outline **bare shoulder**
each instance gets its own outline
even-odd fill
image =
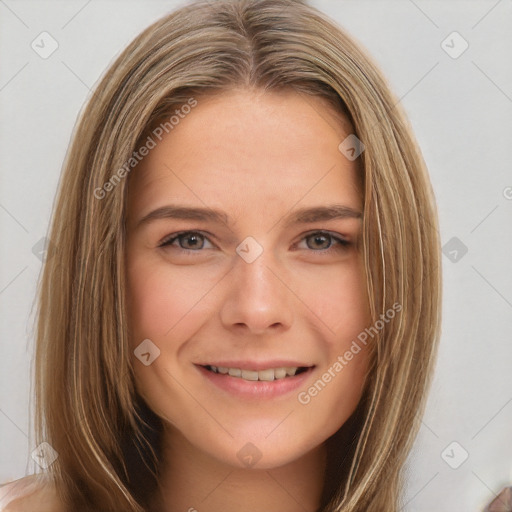
[[[12,482],[0,486],[0,512],[64,512],[53,483],[42,474],[28,476]]]

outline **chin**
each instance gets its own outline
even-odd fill
[[[217,437],[206,443],[202,440],[202,446],[197,448],[204,450],[212,457],[228,465],[241,469],[269,470],[285,466],[299,460],[315,449],[320,447],[328,436],[318,436],[318,428],[315,435],[312,431],[310,434],[291,429],[283,429],[278,436],[274,431],[269,435],[267,429],[259,429],[254,425],[241,427],[238,434],[231,438],[223,436],[222,440]]]

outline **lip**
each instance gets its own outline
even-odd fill
[[[284,396],[300,388],[311,375],[316,366],[311,366],[305,371],[297,375],[284,378],[272,381],[248,381],[237,377],[233,377],[228,374],[213,373],[202,366],[196,365],[201,375],[210,383],[219,389],[233,396],[245,399],[270,399]],[[259,369],[276,368],[284,366],[300,366],[305,367],[305,365],[291,364],[280,362],[274,367],[275,361],[269,366],[262,367]],[[255,366],[238,366],[231,362],[229,367],[233,368],[250,369],[256,369]],[[212,363],[213,367],[217,365]]]

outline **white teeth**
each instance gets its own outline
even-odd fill
[[[272,369],[267,369],[258,371],[252,370],[244,370],[237,368],[233,368],[210,366],[208,368],[215,373],[228,374],[233,377],[240,378],[250,381],[273,381],[296,375],[299,368],[297,367],[284,367]]]
[[[242,370],[240,369],[234,368],[230,368],[228,371],[229,375],[235,377],[241,377],[242,375]]]
[[[257,381],[258,379],[258,373],[257,371],[243,370],[241,372],[241,377],[246,380]]]
[[[263,370],[258,372],[258,379],[261,381],[273,381],[275,377],[275,370],[271,369],[266,369],[268,370]]]
[[[286,377],[286,369],[284,368],[278,368],[274,370],[275,379],[280,379]]]

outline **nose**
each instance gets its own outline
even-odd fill
[[[290,289],[288,274],[282,267],[276,264],[269,251],[265,251],[254,261],[249,263],[239,256],[235,258],[234,267],[228,276],[227,291],[221,310],[221,321],[226,329],[235,330],[238,334],[244,332],[252,334],[261,334],[287,330],[293,324],[293,293]]]

